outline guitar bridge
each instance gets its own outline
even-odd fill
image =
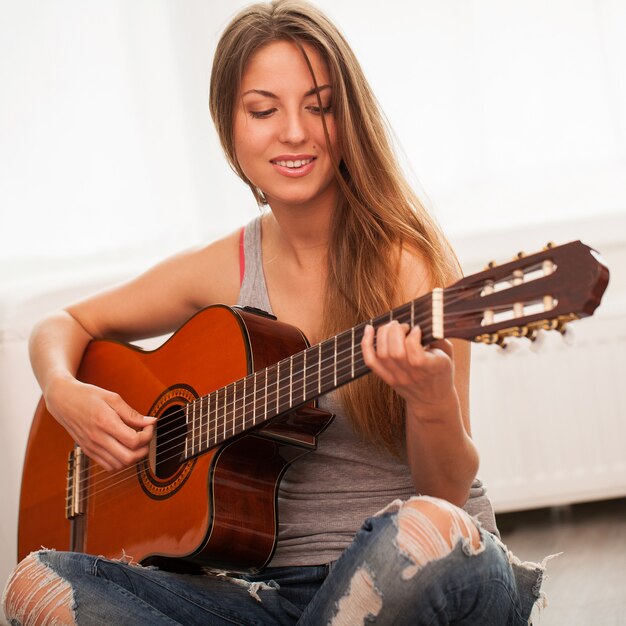
[[[85,458],[80,447],[76,446],[70,453],[68,459],[67,487],[66,498],[66,519],[71,520],[84,513],[84,490],[82,477],[84,470]]]

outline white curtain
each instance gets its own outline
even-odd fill
[[[108,260],[146,253],[157,259],[176,248],[223,233],[246,221],[255,211],[250,195],[224,164],[208,114],[207,92],[211,53],[219,32],[244,1],[164,0],[67,0],[3,2],[0,54],[0,259],[29,271],[44,259],[50,264],[100,253]],[[391,122],[412,177],[421,184],[442,224],[453,236],[626,211],[626,3],[616,0],[420,0],[416,1],[320,0],[317,4],[338,22],[355,49]]]

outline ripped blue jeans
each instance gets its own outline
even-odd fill
[[[160,625],[247,625],[354,626],[362,624],[397,625],[527,625],[534,604],[539,603],[543,566],[521,563],[490,533],[473,525],[471,518],[448,503],[430,498],[413,498],[405,503],[396,502],[366,521],[340,559],[330,565],[268,568],[256,576],[229,575],[223,572],[209,572],[205,575],[183,575],[77,553],[42,551],[29,556],[17,568],[2,598],[6,615],[11,624],[40,625],[66,623],[84,625],[113,624],[119,626],[143,624]],[[440,526],[428,514],[431,509],[446,510],[452,523],[444,527],[449,536],[445,537]]]

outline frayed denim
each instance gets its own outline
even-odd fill
[[[329,565],[268,568],[258,575],[245,576],[210,570],[204,575],[186,575],[88,555],[44,550],[30,555],[16,569],[3,598],[6,617],[14,625],[77,623],[81,625],[111,624],[116,626],[155,625],[245,625],[354,626],[362,624],[393,625],[445,625],[515,626],[528,624],[533,606],[542,604],[540,589],[544,569],[542,565],[519,562],[496,537],[479,527],[478,546],[467,532],[468,515],[445,502],[417,497],[404,503],[395,503],[366,521],[340,559]],[[433,524],[417,515],[410,502],[426,500],[454,511],[450,537],[443,537]]]

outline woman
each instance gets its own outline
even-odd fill
[[[244,9],[228,26],[217,47],[211,81],[210,108],[229,162],[266,211],[239,233],[170,259],[131,282],[77,303],[41,322],[32,334],[31,358],[49,410],[92,459],[111,472],[139,461],[146,456],[156,420],[142,416],[117,395],[74,379],[86,343],[96,336],[131,340],[172,331],[201,308],[216,302],[237,303],[264,309],[302,330],[311,344],[455,280],[460,273],[448,244],[406,183],[394,158],[378,106],[346,41],[324,15],[304,2],[281,0]],[[76,554],[45,551],[30,555],[18,566],[5,591],[5,611],[11,623],[230,624],[433,624],[521,624],[527,622],[542,576],[542,567],[518,564],[490,532],[475,522],[463,509],[478,467],[478,456],[470,435],[468,408],[469,346],[443,340],[422,348],[420,330],[392,322],[375,331],[367,326],[360,345],[372,374],[321,399],[320,405],[336,414],[335,421],[319,439],[319,450],[294,463],[282,480],[279,496],[279,539],[273,559],[261,574],[246,577],[211,571],[202,576],[183,575]]]

